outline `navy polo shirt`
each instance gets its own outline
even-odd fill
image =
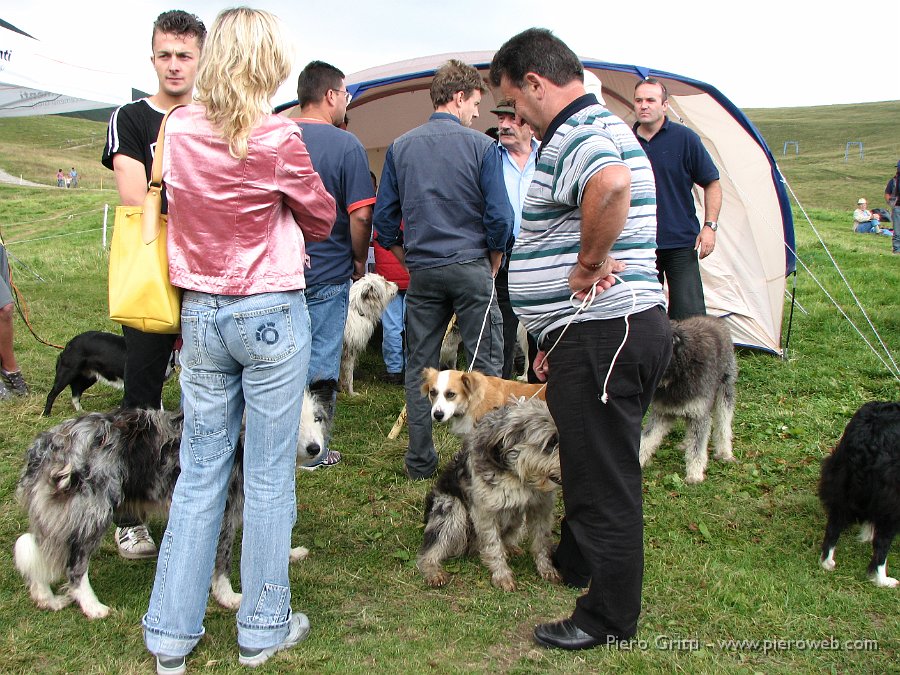
[[[696,133],[683,125],[672,123],[667,117],[660,129],[649,142],[637,134],[637,123],[632,129],[650,160],[656,184],[657,210],[657,245],[658,249],[693,248],[701,225],[697,219],[692,190],[694,184],[705,187],[719,178],[719,173],[712,159]]]

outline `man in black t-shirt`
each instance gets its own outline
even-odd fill
[[[141,206],[147,192],[157,137],[165,112],[176,104],[190,103],[201,49],[207,29],[197,16],[178,10],[172,10],[159,15],[153,27],[151,59],[159,79],[159,91],[152,96],[121,106],[111,115],[102,164],[114,172],[121,205]],[[159,408],[166,370],[177,335],[153,334],[122,326],[126,344],[123,408]],[[130,559],[156,556],[157,549],[146,527],[133,515],[119,514],[116,520],[116,540],[120,555]],[[167,213],[167,203],[163,192],[162,211]]]

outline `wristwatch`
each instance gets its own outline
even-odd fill
[[[718,228],[718,223],[715,221],[706,221],[704,224],[705,227],[709,227],[713,232],[716,232]]]

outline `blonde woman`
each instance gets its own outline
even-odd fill
[[[202,53],[196,85],[196,103],[174,112],[167,121],[164,166],[169,221],[168,242],[170,279],[183,289],[181,375],[184,428],[181,444],[181,469],[160,550],[154,586],[143,624],[146,647],[157,657],[157,672],[170,675],[186,672],[185,658],[204,634],[203,622],[230,473],[238,451],[242,417],[247,415],[243,454],[245,500],[241,568],[242,603],[237,614],[239,662],[257,667],[277,651],[296,645],[310,631],[307,616],[292,612],[287,568],[290,534],[295,518],[294,466],[302,396],[310,354],[309,319],[304,296],[304,241],[326,239],[335,217],[335,205],[314,171],[297,125],[271,114],[270,99],[290,72],[290,61],[276,18],[266,12],[238,7],[223,11],[215,20]]]

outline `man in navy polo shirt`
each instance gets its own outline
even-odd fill
[[[632,129],[651,162],[656,183],[657,205],[657,267],[660,283],[667,282],[669,291],[668,314],[671,319],[681,319],[706,313],[698,260],[711,254],[715,248],[722,194],[718,170],[697,134],[683,125],[671,123],[665,115],[668,108],[667,91],[663,83],[653,78],[647,78],[636,85],[634,93],[634,110],[638,120]],[[705,215],[703,227],[697,220],[692,191],[694,183],[703,189]]]

